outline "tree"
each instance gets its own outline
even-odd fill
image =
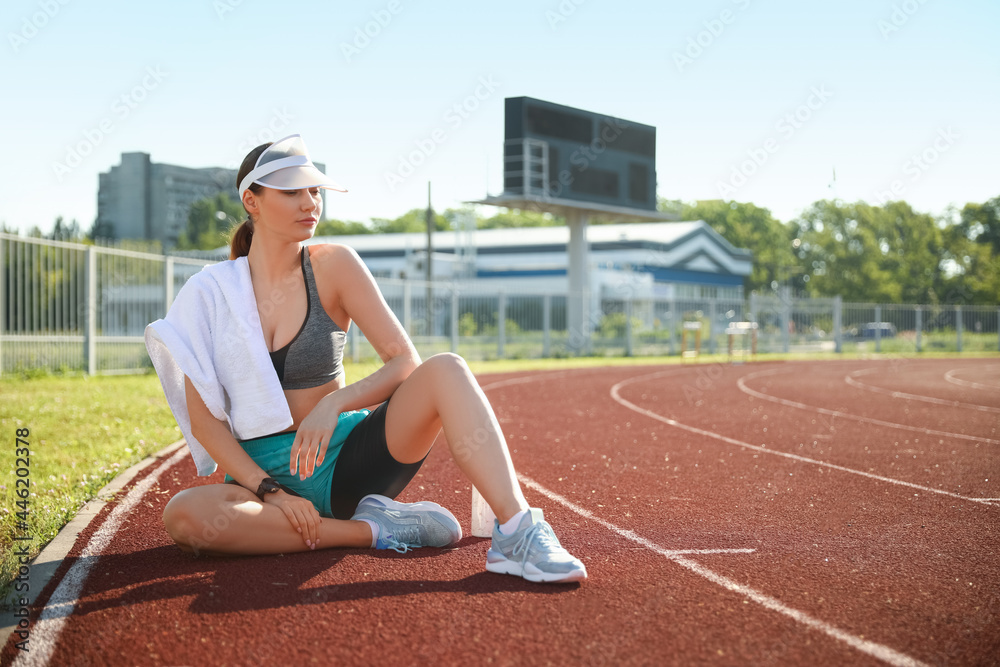
[[[226,193],[220,193],[215,196],[196,201],[189,210],[187,227],[177,240],[177,248],[182,250],[195,249],[210,250],[226,245],[232,229],[246,219],[246,213],[241,203],[233,201]]]
[[[426,232],[426,208],[414,208],[396,219],[372,218],[372,232],[377,233],[403,233]],[[435,213],[433,218],[435,231],[444,231],[451,228],[448,219],[443,215]]]
[[[74,241],[80,239],[81,235],[80,227],[78,223],[75,219],[70,223],[65,223],[63,216],[58,216],[54,224],[53,230],[47,238],[54,240],[65,241]]]
[[[798,261],[793,252],[792,240],[794,236],[792,229],[774,218],[768,209],[758,207],[751,203],[744,203],[710,200],[691,205],[684,205],[681,210],[681,220],[702,220],[734,246],[750,250],[753,256],[751,275],[746,279],[745,286],[746,291],[771,290],[774,284],[783,284],[795,275],[795,267]]]
[[[315,236],[335,236],[365,234],[371,234],[372,230],[367,226],[359,222],[332,219],[320,221],[315,230]]]
[[[1000,255],[1000,195],[982,204],[976,204],[972,203],[966,204],[962,210],[959,225],[959,231],[971,240],[980,244],[987,244],[992,247],[993,255]]]
[[[815,203],[793,222],[798,229],[797,256],[805,271],[807,292],[813,296],[840,296],[848,301],[899,303],[903,302],[934,303],[941,285],[943,240],[937,221],[930,215],[917,213],[905,202],[891,202],[884,207],[872,206],[862,202],[843,204],[824,200]]]
[[[489,218],[477,220],[477,228],[482,229],[516,228],[531,227],[553,226],[566,225],[565,220],[561,217],[556,217],[551,214],[536,211],[513,209],[505,209]]]
[[[942,290],[946,303],[996,304],[1000,291],[1000,204],[1000,197],[996,197],[983,204],[968,203],[964,206],[956,223],[943,227],[945,253],[942,264],[945,272]]]
[[[113,224],[107,221],[103,221],[99,219],[95,219],[94,223],[86,235],[86,238],[92,241],[105,240],[113,240],[116,236]]]

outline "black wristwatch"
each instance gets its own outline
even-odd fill
[[[280,485],[274,478],[266,477],[260,483],[255,493],[263,503],[265,495],[275,493],[281,489]]]

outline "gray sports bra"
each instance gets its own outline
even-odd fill
[[[307,247],[303,247],[301,254],[302,271],[307,293],[307,311],[304,322],[297,334],[286,346],[269,353],[283,389],[303,389],[315,387],[331,381],[341,374],[346,333],[333,322],[323,307],[317,290]]]

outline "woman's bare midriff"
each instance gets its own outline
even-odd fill
[[[301,422],[305,418],[324,396],[345,386],[344,377],[342,373],[337,379],[316,387],[305,389],[284,390],[284,392],[293,420],[293,424],[287,431],[297,430]]]

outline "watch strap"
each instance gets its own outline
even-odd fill
[[[265,495],[277,492],[281,488],[279,483],[273,478],[269,477],[265,477],[260,483],[255,493],[259,499],[263,502]]]

